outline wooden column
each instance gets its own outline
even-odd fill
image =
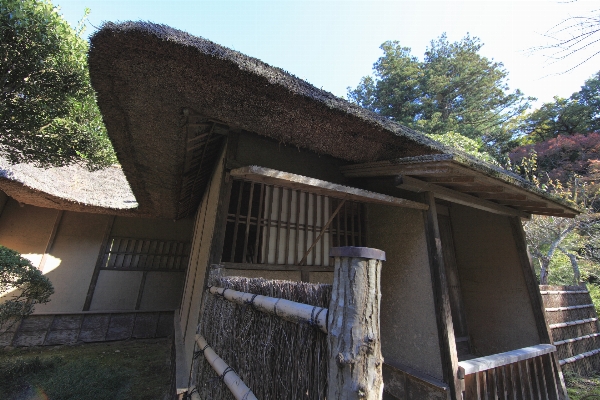
[[[339,247],[331,249],[330,256],[335,257],[334,279],[328,317],[328,355],[329,363],[327,400],[350,400],[359,399],[382,400],[383,385],[381,345],[380,336],[380,302],[381,298],[380,279],[382,263],[385,259],[385,253],[380,250],[363,247]]]
[[[443,256],[443,252],[439,228],[435,200],[433,192],[425,192],[425,201],[429,208],[425,213],[426,219],[426,233],[433,293],[436,310],[436,317],[444,380],[450,387],[451,398],[454,400],[462,398],[463,380],[458,377],[458,363],[454,331],[451,310],[448,286],[444,261]]]
[[[109,243],[110,235],[116,216],[109,216],[108,219],[103,239],[100,247],[98,256],[94,270],[91,278],[90,283],[82,311],[89,311],[97,282],[104,257],[106,252],[106,248]]]

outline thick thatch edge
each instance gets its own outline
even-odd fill
[[[258,59],[220,45],[202,37],[195,36],[167,25],[141,21],[128,21],[119,23],[111,22],[105,22],[98,31],[93,34],[90,39],[92,44],[96,38],[107,33],[118,34],[138,33],[154,37],[160,40],[173,43],[184,48],[195,49],[198,53],[229,62],[241,70],[266,79],[270,84],[281,86],[293,95],[302,96],[323,104],[333,111],[339,111],[358,118],[364,122],[385,130],[398,136],[403,136],[410,140],[427,148],[432,152],[443,152],[447,150],[446,146],[416,131],[399,124],[391,120],[339,97],[327,91],[320,89],[284,70],[270,65]]]

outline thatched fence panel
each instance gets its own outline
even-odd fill
[[[600,327],[597,314],[593,305],[589,292],[585,286],[556,286],[542,285],[540,290],[544,304],[547,319],[551,332],[554,344],[557,348],[557,352],[563,371],[588,375],[600,371]]]
[[[327,396],[327,335],[309,323],[297,324],[257,310],[250,304],[238,304],[206,291],[199,333],[214,350],[239,376],[258,398],[267,400],[288,398],[321,399]],[[279,298],[318,307],[328,307],[331,294],[331,285],[237,277],[217,277],[211,280],[211,285],[253,294]],[[202,355],[196,352],[192,383],[202,399],[234,399],[230,392]]]

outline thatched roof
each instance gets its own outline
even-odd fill
[[[82,166],[75,165],[45,169],[36,167],[32,164],[20,164],[12,165],[6,159],[0,158],[0,189],[19,202],[42,207],[87,212],[126,215],[140,215],[137,211],[137,202],[121,169],[117,166],[93,172]]]
[[[186,143],[186,135],[182,125],[182,111],[189,108],[206,117],[223,122],[231,129],[246,130],[292,145],[353,162],[367,162],[399,157],[443,153],[442,148],[435,142],[422,135],[317,88],[279,69],[209,41],[166,26],[140,22],[127,22],[119,24],[108,23],[92,37],[89,60],[92,83],[98,94],[98,101],[104,120],[122,166],[142,209],[147,207],[158,215],[173,217],[177,214]]]
[[[125,174],[139,203],[139,211],[159,217],[179,218],[195,211],[220,150],[227,131],[249,131],[288,144],[355,163],[369,163],[423,156],[458,154],[454,161],[527,191],[535,191],[521,179],[448,148],[423,135],[319,89],[282,70],[209,41],[166,26],[143,22],[106,23],[91,39],[89,60],[92,83],[98,94],[98,101],[104,120]],[[195,130],[190,130],[190,109],[193,113]]]

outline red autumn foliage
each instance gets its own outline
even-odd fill
[[[540,172],[546,172],[551,179],[558,179],[565,182],[575,174],[586,177],[600,177],[600,133],[590,133],[586,135],[582,134],[572,135],[561,135],[543,142],[525,146],[518,147],[509,154],[512,163],[518,165],[523,159],[531,154],[533,149],[537,154],[537,161]]]

